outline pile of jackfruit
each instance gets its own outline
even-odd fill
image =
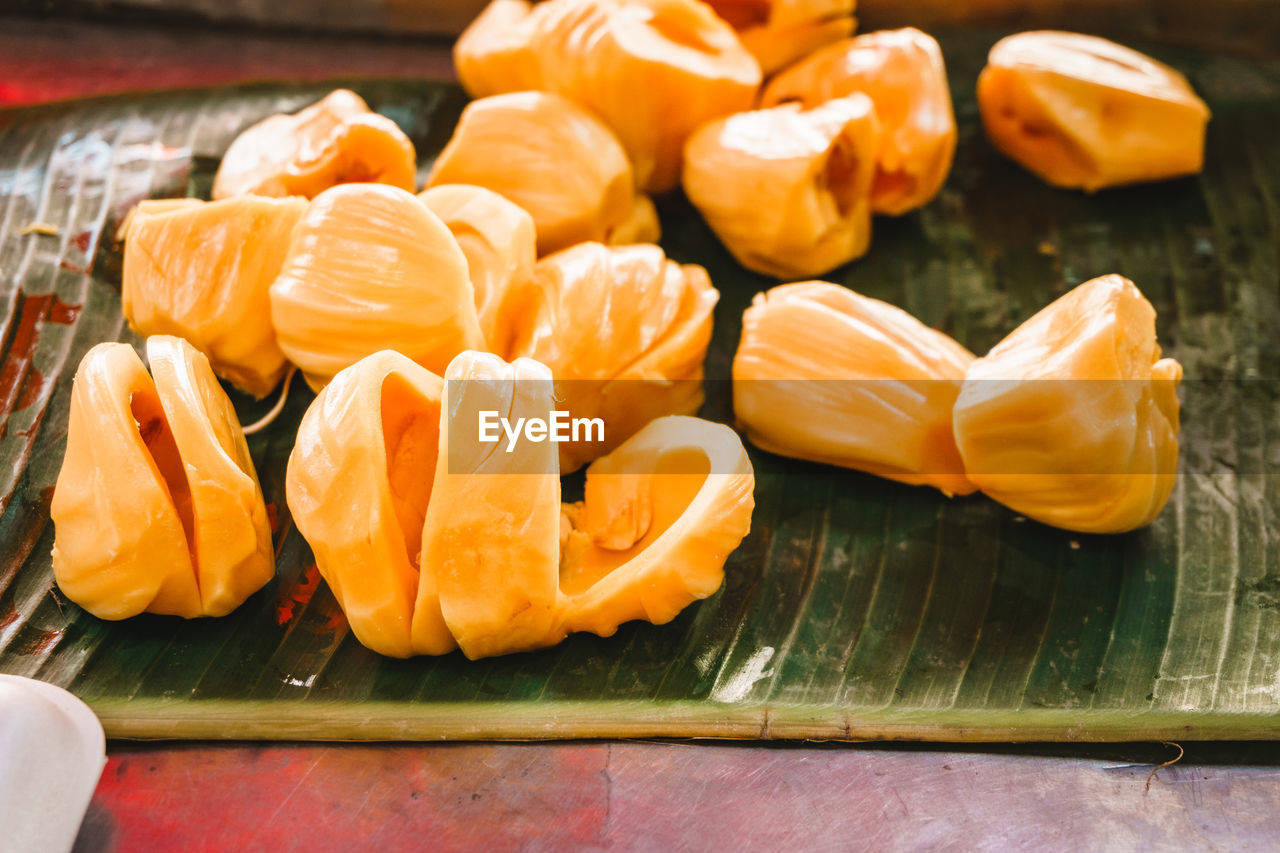
[[[948,178],[957,137],[949,86],[938,42],[913,28],[854,36],[854,0],[543,0],[494,0],[455,44],[455,65],[471,101],[419,191],[413,142],[351,91],[339,90],[295,114],[273,115],[241,132],[222,158],[210,200],[142,201],[124,223],[123,314],[146,342],[150,373],[131,346],[105,342],[87,353],[76,374],[65,458],[52,505],[55,577],[67,597],[106,620],[150,612],[191,617],[227,614],[274,575],[268,514],[238,418],[218,379],[261,399],[298,371],[317,394],[301,423],[285,480],[289,509],[359,641],[387,656],[461,652],[473,658],[550,646],[575,630],[610,635],[627,619],[663,623],[721,586],[726,559],[750,531],[755,476],[737,431],[696,417],[718,293],[704,268],[667,259],[652,195],[680,188],[743,267],[787,280],[817,277],[868,252],[874,215],[899,216],[931,202]],[[1131,281],[1109,274],[1081,285],[1028,320],[982,358],[897,308],[824,281],[784,284],[758,296],[746,313],[732,377],[737,425],[758,448],[965,495],[979,490],[1031,518],[1073,530],[1119,533],[1151,522],[1169,497],[1178,458],[1178,362],[1159,356],[1154,310]],[[1051,183],[1087,189],[1198,172],[1208,111],[1177,72],[1110,41],[1038,31],[995,45],[977,91],[984,124],[997,147]],[[603,439],[484,446],[458,428],[492,411],[530,419],[557,409],[604,424]],[[562,503],[560,475],[586,466],[584,501]]]

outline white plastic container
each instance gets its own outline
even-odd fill
[[[86,705],[64,689],[36,680],[0,673],[0,848],[11,853],[54,853],[71,850],[105,763],[105,738],[100,722]]]

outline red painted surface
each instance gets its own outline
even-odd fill
[[[347,76],[452,78],[448,42],[430,38],[381,38],[373,36],[283,35],[208,28],[128,26],[58,20],[0,19],[0,80],[0,105],[30,104],[86,96],[162,88],[171,89],[268,80],[321,80]]]
[[[484,745],[422,747],[342,745],[322,747],[277,746],[241,747],[202,746],[124,751],[111,756],[94,801],[99,809],[112,815],[108,836],[119,850],[236,850],[346,850],[354,839],[363,850],[461,850],[497,844],[500,850],[535,840],[554,847],[600,843],[608,806],[607,780],[599,773],[607,747],[600,745],[523,750],[515,762]]]
[[[50,508],[54,490],[52,486],[42,489],[35,500],[19,502],[18,513],[13,529],[19,532],[6,543],[4,549],[0,550],[0,590],[7,588],[39,540],[46,526],[50,521]],[[0,614],[0,620],[7,620],[6,625],[14,620],[7,614]]]
[[[1269,747],[1203,747],[1209,762],[1168,767],[1145,789],[1151,767],[1168,756],[1159,745],[1094,747],[1090,758],[852,746],[838,747],[630,742],[626,743],[114,746],[81,837],[85,850],[295,850],[318,851],[587,850],[1128,849],[1147,847],[1269,848],[1280,835],[1280,768],[1229,766],[1244,753],[1266,762],[1280,759]]]
[[[0,341],[3,358],[0,362],[0,438],[6,433],[9,415],[14,411],[23,408],[35,399],[43,387],[43,378],[32,364],[42,325],[46,323],[71,324],[79,314],[80,306],[64,302],[54,293],[32,295],[19,292]],[[36,387],[35,392],[29,388],[33,383]]]

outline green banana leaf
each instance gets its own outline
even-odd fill
[[[972,89],[987,49],[1001,33],[969,30],[942,34],[961,132],[954,170],[940,198],[912,216],[876,220],[872,251],[830,278],[901,306],[980,353],[1053,297],[1096,275],[1117,271],[1135,280],[1158,309],[1160,343],[1185,365],[1182,473],[1170,504],[1152,526],[1127,535],[1087,536],[1041,526],[977,495],[965,499],[751,450],[758,478],[753,532],[728,561],[724,588],[665,626],[629,623],[610,639],[578,634],[551,650],[472,662],[458,654],[405,661],[383,659],[357,644],[291,521],[282,495],[285,462],[310,393],[297,382],[281,419],[250,444],[276,518],[277,578],[226,619],[188,621],[147,615],[115,624],[97,620],[61,597],[51,582],[49,502],[63,452],[72,373],[87,348],[104,339],[133,340],[119,313],[120,252],[114,231],[140,198],[207,194],[218,158],[238,131],[268,113],[302,107],[331,87],[273,85],[112,98],[0,113],[0,496],[0,672],[33,676],[67,687],[97,711],[110,735],[127,737],[401,739],[620,736],[972,740],[1280,739],[1280,479],[1271,476],[1280,448],[1280,220],[1280,64],[1158,49],[1152,52],[1185,71],[1214,111],[1205,172],[1198,177],[1089,195],[1054,190],[994,152],[981,131]],[[726,381],[745,305],[771,282],[738,267],[679,194],[659,202],[668,254],[706,266],[722,294],[709,361],[707,416],[732,422]],[[345,81],[411,134],[426,168],[449,135],[465,97],[455,86],[431,81]],[[246,423],[269,405],[234,397]]]

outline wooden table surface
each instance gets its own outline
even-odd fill
[[[111,742],[107,766],[76,845],[78,850],[217,850],[618,849],[1165,849],[1171,848],[1266,849],[1280,846],[1280,744],[1187,744],[1185,757],[1147,783],[1153,766],[1179,754],[1176,747],[1154,744],[949,748],[906,745],[596,742],[493,744],[260,744]],[[195,34],[161,27],[0,18],[0,106],[126,91],[274,79],[316,80],[340,76],[449,76],[448,43],[430,40],[301,36],[210,30]]]

